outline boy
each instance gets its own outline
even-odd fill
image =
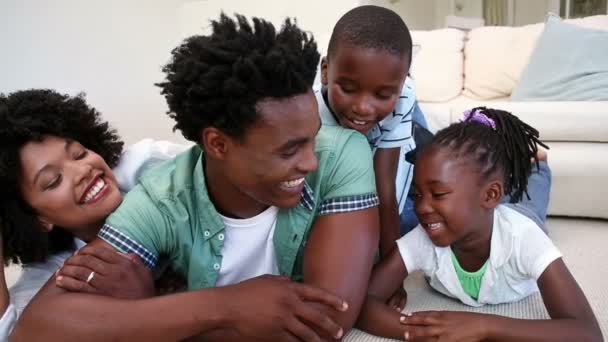
[[[362,6],[352,9],[339,19],[333,30],[327,53],[321,64],[321,82],[323,86],[317,97],[322,123],[326,125],[339,125],[356,130],[366,135],[374,154],[374,167],[380,204],[381,235],[380,240],[380,253],[382,257],[387,255],[400,235],[400,212],[402,225],[408,221],[406,225],[411,229],[418,223],[411,207],[405,205],[413,173],[413,165],[406,161],[405,154],[416,147],[412,134],[412,120],[425,125],[424,118],[417,105],[413,80],[407,77],[412,57],[412,41],[408,28],[398,14],[388,9],[376,6]]]

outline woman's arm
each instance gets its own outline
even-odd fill
[[[4,267],[4,261],[3,257],[2,250],[0,249],[0,261],[2,264],[2,268],[0,271],[0,340],[7,340],[8,336],[10,333],[17,318],[17,314],[15,306],[10,306],[10,299],[8,289],[5,278]],[[0,235],[0,248],[1,248],[2,244],[2,239]]]

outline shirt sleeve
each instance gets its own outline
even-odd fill
[[[430,267],[433,261],[434,246],[421,226],[417,226],[413,230],[397,240],[397,246],[405,266],[408,274],[421,270],[426,272]]]
[[[534,225],[527,229],[525,236],[520,239],[519,252],[520,259],[518,263],[520,270],[524,276],[537,280],[551,263],[562,256],[560,252],[550,239],[541,229],[541,228]]]
[[[416,147],[412,135],[412,118],[416,103],[415,96],[415,89],[413,80],[408,77],[405,82],[398,100],[397,101],[393,112],[380,124],[382,132],[377,144],[377,148],[393,148],[405,146],[410,146],[410,150]]]
[[[148,139],[143,139],[127,148],[121,158],[118,165],[114,168],[113,172],[120,186],[121,191],[125,193],[129,191],[136,185],[138,181],[145,172],[164,161],[171,159],[190,148],[192,144],[177,144],[172,142],[159,140]]]
[[[8,341],[8,338],[13,329],[14,325],[17,320],[17,311],[14,305],[11,302],[0,319],[0,341]]]
[[[354,132],[342,130],[342,134],[347,134],[345,139],[337,139],[337,147],[335,147],[335,157],[324,185],[322,200],[319,211],[319,215],[347,212],[370,208],[378,205],[371,150],[364,136]]]
[[[134,253],[139,256],[147,267],[154,268],[160,254],[171,252],[170,248],[173,244],[174,236],[170,219],[162,211],[162,202],[155,202],[140,184],[126,195],[122,203],[117,210],[108,217],[105,224],[98,234],[99,237],[123,253]]]

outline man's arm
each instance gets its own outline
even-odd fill
[[[380,255],[383,258],[389,254],[395,245],[395,241],[399,238],[399,216],[395,182],[400,154],[401,148],[397,147],[395,148],[388,148],[378,149],[374,157],[374,169],[379,201],[380,227]]]
[[[352,328],[358,316],[366,294],[376,249],[377,249],[379,232],[378,225],[378,211],[376,207],[345,213],[326,215],[319,217],[313,226],[304,253],[304,282],[327,290],[346,300],[349,304],[349,310],[345,312],[332,312],[322,307],[318,308],[332,317],[346,332]]]
[[[55,277],[50,279],[25,310],[11,338],[16,341],[60,340],[65,341],[131,341],[135,340],[156,341],[182,340],[198,334],[214,332],[211,336],[235,336],[242,340],[269,338],[284,341],[295,341],[299,339],[315,342],[319,338],[314,331],[301,321],[317,327],[333,336],[341,329],[328,315],[316,311],[311,302],[322,303],[338,311],[347,310],[347,305],[340,299],[320,289],[293,282],[284,277],[262,276],[235,285],[138,300],[126,300],[85,293],[68,292],[55,286]],[[94,247],[114,248],[102,240],[96,240],[91,243]]]

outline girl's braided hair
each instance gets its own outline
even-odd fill
[[[461,157],[472,158],[479,166],[482,179],[486,178],[498,171],[503,172],[505,195],[511,195],[511,202],[519,202],[525,193],[527,197],[528,178],[531,174],[533,162],[538,166],[537,154],[539,145],[549,148],[539,140],[539,132],[535,129],[507,111],[482,107],[478,107],[469,111],[461,122],[453,124],[437,133],[432,144],[449,147],[455,152],[457,158]]]

